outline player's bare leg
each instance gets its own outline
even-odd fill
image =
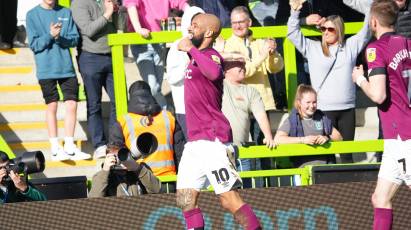
[[[375,190],[372,196],[372,203],[374,207],[374,230],[387,230],[391,229],[393,216],[391,200],[400,186],[390,181],[386,180],[382,178],[378,178],[377,185]]]

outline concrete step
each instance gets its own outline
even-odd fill
[[[30,48],[13,48],[15,49],[7,50],[0,50],[0,62],[0,66],[5,66],[7,62],[7,65],[15,66],[24,65],[34,65],[35,61],[34,60],[34,55]]]
[[[0,132],[0,133],[5,140],[9,143],[14,142],[29,141],[27,142],[41,141],[48,140],[48,134],[47,129],[43,128],[40,128],[36,129],[30,129],[20,130],[4,131]],[[81,127],[84,125],[77,125],[75,130],[74,137],[76,139],[87,140],[86,127]],[[63,135],[64,137],[64,128],[59,128],[58,131],[58,136],[62,137]]]
[[[45,129],[47,128],[47,124],[44,122],[20,122],[16,123],[0,123],[0,132],[11,131],[20,130],[39,129]],[[57,122],[58,129],[59,128],[64,128],[64,121],[61,120]],[[77,124],[75,125],[80,125],[77,121]]]
[[[35,103],[31,104],[0,104],[0,123],[6,123],[29,122],[44,122],[46,117],[45,113],[47,106],[42,103]],[[87,116],[86,101],[79,101],[77,109],[77,121],[87,121]],[[64,120],[65,114],[65,106],[63,102],[59,102],[58,106],[57,115],[57,120]],[[103,115],[106,114],[104,111],[108,111],[109,106],[107,101],[103,105]]]
[[[44,100],[40,85],[38,84],[33,84],[31,85],[0,85],[0,93],[3,99],[9,104],[19,104],[40,103],[44,103]],[[83,85],[79,85],[79,101],[83,101],[87,99],[86,98]],[[103,92],[103,101],[109,101],[109,97]],[[59,87],[58,89],[61,96],[59,97],[62,98],[62,93]]]

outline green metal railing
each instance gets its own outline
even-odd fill
[[[115,100],[117,112],[117,116],[124,115],[127,111],[127,98],[126,81],[123,58],[123,45],[153,44],[156,43],[166,43],[173,42],[182,36],[180,32],[174,31],[164,31],[160,32],[152,32],[150,38],[146,39],[136,33],[109,34],[108,38],[108,42],[111,47],[112,51],[113,66],[114,82]],[[291,42],[287,39],[285,39],[283,44],[286,82],[286,90],[288,102],[288,108],[292,108],[292,105],[296,90],[297,84],[297,71],[295,53],[295,48]],[[269,27],[252,27],[253,37],[258,38],[286,38],[287,28],[286,26],[271,26]],[[353,34],[360,30],[363,23],[359,22],[345,24],[346,34]],[[305,36],[319,36],[320,34],[318,30],[311,28],[303,28],[302,31]],[[231,29],[223,29],[221,35],[226,39],[231,36]]]
[[[163,31],[161,32],[152,32],[150,37],[146,39],[136,33],[109,34],[108,38],[108,42],[111,47],[112,53],[114,84],[116,111],[117,116],[121,116],[127,113],[127,88],[123,57],[123,45],[132,45],[147,44],[166,43],[173,42],[182,36],[181,32],[175,31]],[[357,142],[339,142],[331,143],[321,146],[311,146],[299,144],[282,145],[273,150],[269,150],[264,146],[255,146],[247,148],[240,148],[240,158],[284,157],[289,156],[316,155],[335,153],[346,153],[370,151],[382,151],[383,147],[382,141],[378,140],[377,141]],[[292,107],[297,85],[297,71],[295,53],[295,47],[288,39],[284,39],[283,45],[286,82],[286,90],[288,102],[288,109]],[[297,169],[267,170],[242,172],[240,174],[243,178],[252,177],[279,176],[292,175],[301,175],[302,185],[308,185],[310,174],[309,169]],[[252,27],[253,35],[254,38],[285,38],[287,34],[287,26],[271,26],[269,27]],[[345,23],[346,34],[353,34],[361,29],[363,23],[359,22],[355,23]],[[305,36],[319,36],[320,32],[310,27],[308,28],[303,28],[302,31]],[[231,29],[223,29],[221,34],[225,40],[231,36]],[[169,182],[177,180],[175,176],[160,177],[163,182]]]
[[[350,141],[332,142],[322,145],[314,145],[314,146],[302,144],[285,144],[277,146],[277,148],[270,150],[265,146],[261,146],[239,147],[239,158],[263,158],[270,157],[274,158],[279,157],[304,156],[311,155],[341,154],[364,152],[372,152],[383,151],[384,144],[384,140],[370,140],[368,141]],[[311,184],[311,167],[309,166],[304,168],[284,169],[249,171],[240,172],[240,176],[243,178],[250,178],[274,176],[285,176],[300,175],[302,185],[307,185]],[[176,176],[163,176],[159,178],[163,182],[171,182],[176,181]]]
[[[2,151],[6,153],[9,157],[11,159],[15,158],[15,155],[7,143],[1,135],[0,136],[0,151]]]
[[[69,8],[70,6],[70,4],[71,0],[58,0],[58,4],[65,7]]]

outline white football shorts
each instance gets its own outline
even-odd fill
[[[396,184],[401,185],[404,181],[406,185],[411,185],[411,140],[402,141],[401,139],[388,139],[384,141],[384,151],[378,177],[388,180]]]
[[[198,191],[206,188],[211,184],[213,187],[216,194],[220,194],[242,186],[241,178],[229,160],[227,154],[227,146],[219,141],[197,140],[199,141],[187,142],[185,145],[181,161],[180,161],[177,178],[177,189],[194,189]]]

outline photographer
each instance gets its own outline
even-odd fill
[[[42,201],[46,200],[45,195],[26,182],[26,180],[12,170],[10,170],[10,160],[8,156],[5,152],[1,151],[0,152],[0,204],[9,203],[29,201]]]
[[[121,148],[119,144],[109,144],[107,148],[107,154],[101,171],[94,175],[92,181],[92,187],[89,193],[89,197],[98,197],[121,196],[132,196],[151,193],[159,193],[161,184],[158,178],[154,176],[150,168],[145,163],[138,163],[132,159],[120,162],[118,158],[118,153]]]

